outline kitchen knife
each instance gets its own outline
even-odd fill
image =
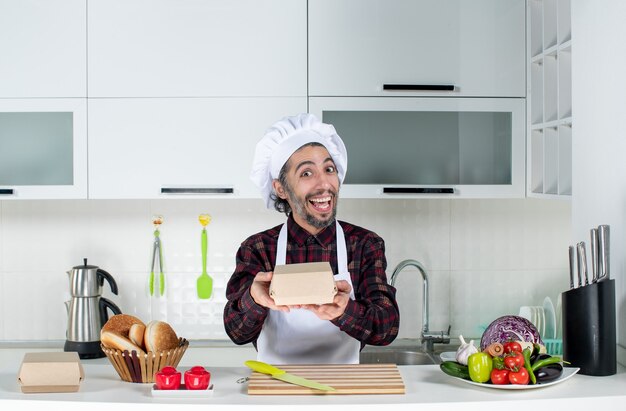
[[[592,281],[592,283],[596,283],[598,279],[598,232],[596,228],[592,228],[590,231],[591,243],[590,241],[591,257]]]
[[[330,386],[318,383],[318,382],[294,375],[271,365],[257,361],[250,360],[245,362],[245,365],[257,372],[269,375],[274,378],[288,383],[324,391],[334,391],[335,389]]]
[[[610,277],[609,263],[610,259],[610,230],[609,225],[599,225],[597,231],[598,229],[598,258],[599,266],[598,277],[598,281],[608,280]]]
[[[581,273],[585,280],[585,285],[589,285],[589,278],[587,275],[587,249],[585,246],[585,242],[581,241],[578,245],[578,284],[581,285]]]
[[[570,280],[570,289],[574,289],[574,281],[575,261],[575,251],[574,246],[569,246],[569,260]]]

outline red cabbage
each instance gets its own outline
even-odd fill
[[[522,341],[536,343],[543,345],[541,338],[537,329],[528,319],[519,316],[510,315],[503,316],[495,320],[487,327],[482,336],[480,344],[481,351],[492,343],[497,342],[503,343],[510,340],[517,341]]]

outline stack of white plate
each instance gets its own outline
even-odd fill
[[[542,338],[543,338],[545,329],[545,313],[543,307],[539,306],[520,306],[519,316],[524,318],[530,321],[536,328]]]
[[[543,306],[524,306],[520,307],[519,316],[525,318],[535,325],[542,339],[553,339],[557,338],[557,329],[560,328],[557,323],[555,308],[550,298],[546,297],[543,303]]]
[[[550,297],[545,297],[543,304],[543,308],[545,315],[545,322],[544,339],[553,339],[557,338],[557,321],[555,308],[553,303]]]

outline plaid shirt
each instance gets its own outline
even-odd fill
[[[396,289],[388,284],[385,273],[386,265],[383,239],[371,231],[340,221],[347,242],[348,266],[356,300],[350,300],[343,314],[331,322],[364,345],[386,345],[392,342],[398,334],[399,326],[399,311],[395,297]],[[236,268],[227,285],[226,293],[227,301],[224,311],[224,320],[225,330],[233,342],[240,345],[253,342],[255,346],[269,309],[256,304],[249,293],[254,276],[259,272],[273,271],[275,265],[278,237],[282,224],[263,232],[251,236],[242,243],[236,255]],[[338,273],[336,246],[336,225],[331,224],[317,235],[312,235],[297,224],[290,215],[289,219],[286,263],[296,263],[329,261],[334,273]]]

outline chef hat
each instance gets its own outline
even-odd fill
[[[251,180],[259,187],[267,208],[271,209],[275,203],[270,197],[273,191],[272,181],[278,178],[281,169],[295,151],[306,144],[314,142],[322,144],[328,151],[335,164],[340,182],[343,182],[347,168],[347,151],[343,142],[332,125],[323,123],[312,114],[305,113],[284,118],[277,122],[268,129],[263,137],[256,146],[252,170],[250,176]]]

